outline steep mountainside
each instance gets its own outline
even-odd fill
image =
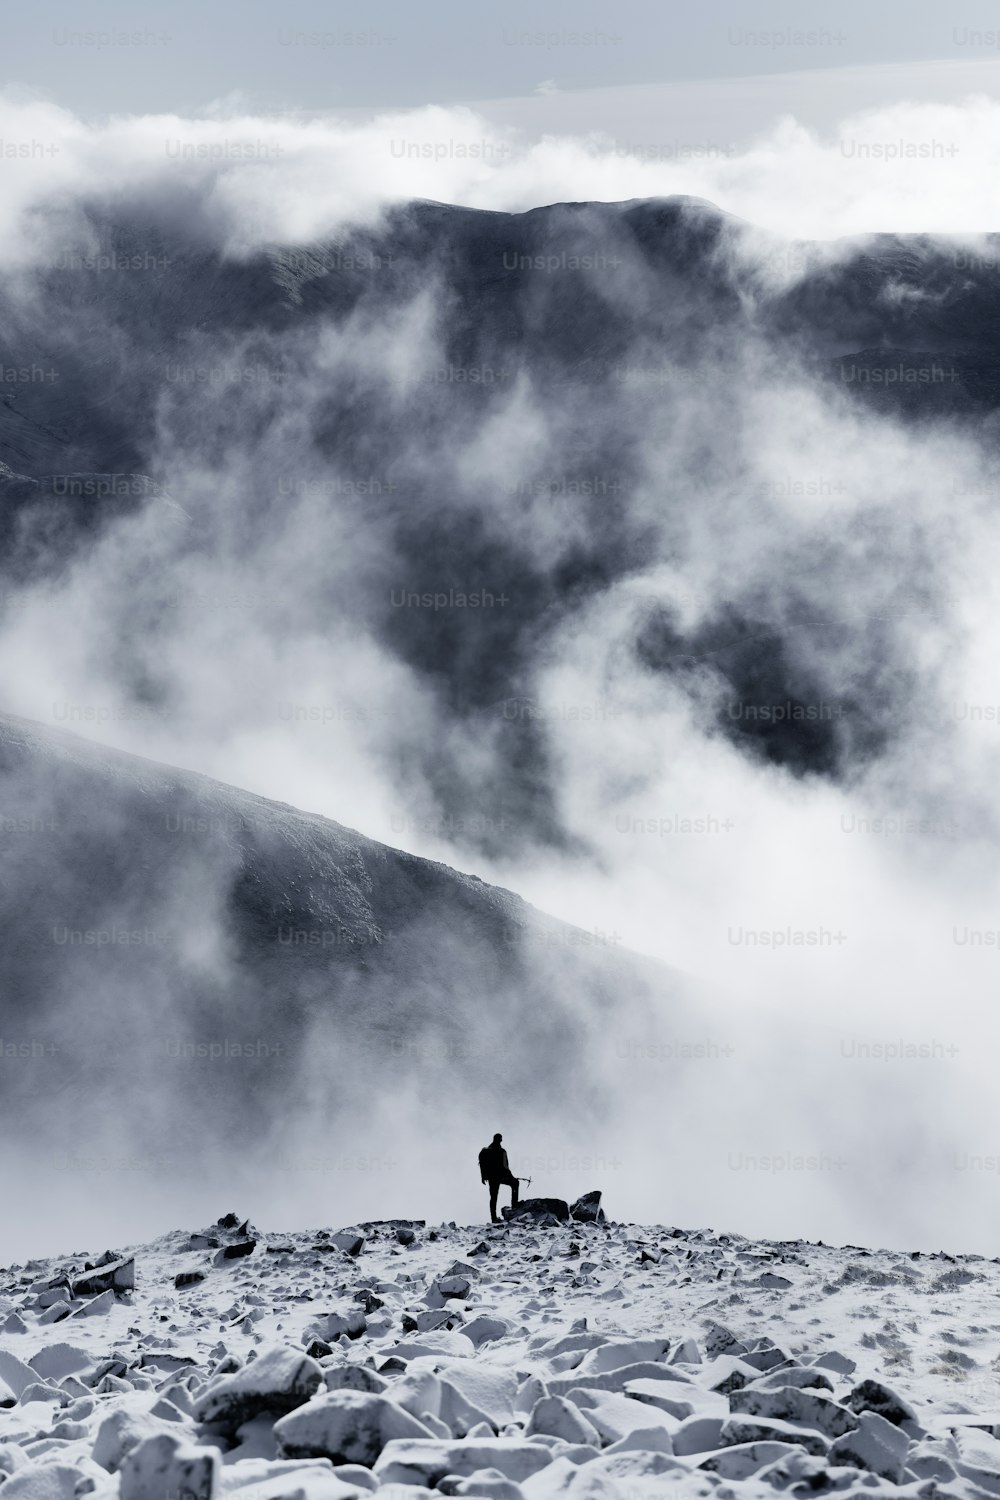
[[[680,1011],[677,979],[600,938],[548,919],[514,895],[448,868],[384,846],[329,820],[5,715],[0,721],[0,927],[0,1033],[8,1049],[2,1104],[5,1129],[80,1139],[127,1118],[130,1139],[157,1138],[168,1115],[172,1134],[193,1142],[210,1125],[248,1146],[267,1135],[278,1100],[290,1115],[303,1103],[303,1078],[315,1076],[330,1125],[377,1088],[414,1080],[431,1090],[446,1078],[450,1099],[508,1106],[545,1097],[546,1108],[600,1110],[601,1068],[593,1071],[583,1100],[576,1071],[612,1021],[620,1027]]]

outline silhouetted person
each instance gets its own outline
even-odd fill
[[[492,1222],[499,1222],[497,1211],[497,1198],[499,1189],[503,1184],[512,1188],[511,1208],[516,1207],[518,1203],[519,1179],[510,1172],[507,1154],[502,1145],[502,1135],[496,1132],[490,1145],[483,1148],[479,1155],[482,1182],[489,1185],[490,1193],[490,1213]]]

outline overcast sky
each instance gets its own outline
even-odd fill
[[[883,89],[896,94],[891,66],[900,63],[996,64],[999,17],[987,0],[963,0],[953,13],[930,2],[869,4],[854,0],[815,9],[780,0],[754,8],[728,0],[707,0],[695,7],[663,6],[644,0],[588,0],[540,5],[514,0],[503,7],[449,0],[418,8],[407,0],[352,7],[297,0],[276,7],[268,0],[174,0],[135,7],[116,0],[94,0],[86,7],[53,0],[29,7],[3,3],[3,75],[93,120],[115,112],[199,111],[238,92],[246,105],[258,110],[388,108],[533,95],[538,89],[573,92],[603,87],[745,78],[762,74],[866,68],[890,71]],[[853,107],[854,74],[846,78],[841,106]]]

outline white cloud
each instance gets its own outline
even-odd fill
[[[755,225],[782,235],[826,238],[878,231],[976,234],[995,224],[1000,197],[994,166],[1000,144],[1000,104],[983,93],[943,103],[903,101],[862,110],[817,128],[786,112],[772,119],[741,144],[713,138],[624,139],[597,116],[584,132],[533,132],[464,107],[428,107],[365,119],[213,113],[208,119],[168,115],[116,118],[101,126],[84,124],[64,109],[7,95],[0,102],[0,133],[4,154],[0,207],[5,227],[0,247],[7,257],[40,253],[31,236],[30,212],[43,204],[141,189],[175,201],[177,213],[198,212],[211,232],[235,252],[263,241],[295,243],[335,233],[349,223],[374,219],[385,204],[418,197],[492,210],[521,211],[553,201],[612,200],[681,194],[706,198]]]

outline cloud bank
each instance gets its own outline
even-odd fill
[[[832,127],[813,129],[787,113],[742,145],[711,133],[696,139],[626,140],[596,129],[582,134],[531,134],[466,107],[428,107],[365,118],[257,116],[224,108],[199,119],[168,115],[113,118],[102,126],[86,124],[55,104],[8,93],[0,101],[5,255],[30,255],[30,213],[45,201],[145,192],[167,212],[196,211],[206,232],[234,254],[265,242],[294,244],[335,233],[346,225],[373,221],[388,203],[422,198],[479,208],[518,212],[557,201],[610,201],[681,194],[707,198],[751,223],[787,236],[826,239],[873,232],[978,234],[996,220],[997,196],[993,166],[1000,137],[1000,104],[985,94],[945,103],[901,102],[846,114]]]
[[[43,323],[53,250],[91,257],[115,310],[95,346],[93,302],[66,296],[58,335],[85,362],[101,347],[98,388],[131,432],[132,463],[163,486],[182,512],[144,501],[81,540],[54,532],[61,565],[38,577],[27,530],[21,574],[7,579],[0,684],[7,708],[337,818],[379,839],[496,879],[614,944],[626,943],[695,975],[719,1004],[732,1054],[679,1072],[671,1017],[651,1036],[605,1039],[624,1084],[621,1115],[584,1154],[620,1161],[606,1187],[618,1214],[831,1237],[983,1247],[981,1203],[993,1147],[994,968],[999,959],[996,637],[992,593],[997,565],[995,423],[989,413],[873,406],[816,374],[815,360],[862,353],[834,345],[840,302],[808,352],[758,336],[753,319],[777,298],[839,289],[867,246],[792,246],[774,236],[961,235],[924,251],[960,285],[971,267],[989,294],[996,193],[988,167],[1000,136],[1000,107],[976,98],[961,106],[900,105],[851,118],[823,139],[786,119],[740,153],[601,138],[524,140],[467,110],[423,110],[358,124],[237,118],[120,120],[96,130],[43,103],[4,104],[3,253],[20,362]],[[308,302],[331,283],[330,255],[363,256],[399,233],[394,207],[415,198],[518,214],[546,203],[673,196],[707,199],[753,226],[707,239],[697,209],[665,228],[643,253],[598,215],[555,220],[539,266],[506,268],[509,241],[489,238],[472,313],[456,242],[421,219],[420,275],[344,301]],[[220,288],[216,322],[190,314],[163,368],[155,302],[115,254],[159,252],[192,256],[191,284]],[[876,324],[914,307],[917,327],[973,338],[947,299],[899,264],[871,312]],[[564,1164],[574,1144],[538,1103],[524,1117],[540,1155]],[[454,1173],[435,1145],[418,1179],[429,1212],[447,1213]],[[406,1102],[370,1130],[379,1149],[427,1122]],[[562,255],[621,256],[618,279],[596,264],[565,295]],[[377,1212],[371,1179],[344,1201],[352,1213]],[[654,1100],[671,1100],[662,1141]]]

